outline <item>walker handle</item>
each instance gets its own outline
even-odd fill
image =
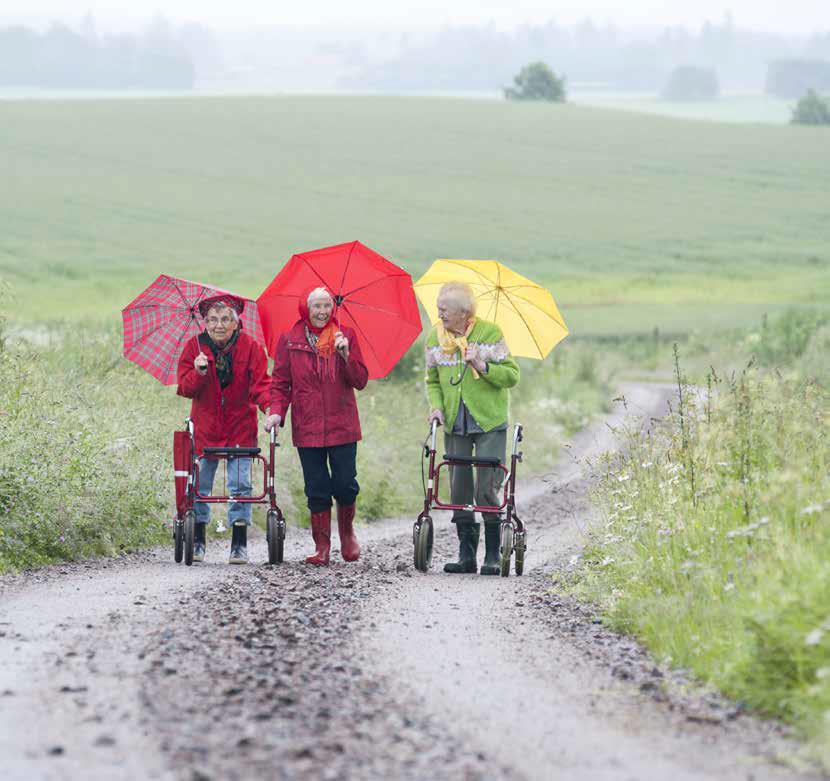
[[[433,419],[431,427],[431,450],[435,452],[436,446],[436,442],[438,426],[439,424],[437,419]]]
[[[520,423],[516,423],[514,427],[514,431],[512,451],[513,454],[516,455],[518,451],[518,444],[522,441],[523,437],[523,427]]]

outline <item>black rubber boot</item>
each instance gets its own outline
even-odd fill
[[[247,526],[243,524],[235,524],[232,528],[232,533],[231,550],[229,564],[247,564],[248,560],[247,547]]]
[[[475,573],[477,569],[477,551],[479,540],[480,528],[479,524],[469,521],[461,521],[456,523],[459,546],[459,561],[445,564],[444,571],[448,573],[458,574],[463,573]]]
[[[496,575],[500,574],[500,523],[485,523],[485,556],[484,561],[480,569],[479,574],[484,575]]]
[[[204,561],[206,549],[206,524],[196,523],[194,529],[194,545],[193,562],[199,562]]]

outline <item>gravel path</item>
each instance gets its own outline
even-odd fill
[[[283,566],[227,567],[225,546],[209,543],[208,562],[189,568],[173,564],[170,550],[52,568],[0,581],[0,746],[4,778],[313,779],[771,779],[795,777],[774,758],[795,751],[782,728],[747,717],[727,701],[692,687],[678,674],[659,669],[639,646],[606,630],[585,607],[552,592],[550,576],[577,552],[593,519],[585,496],[590,480],[585,460],[612,445],[611,430],[627,414],[621,405],[608,419],[576,438],[560,468],[544,480],[525,480],[519,494],[519,509],[530,530],[524,577],[444,576],[440,567],[456,550],[446,519],[437,518],[435,568],[425,575],[412,570],[411,518],[387,521],[359,532],[364,549],[360,563],[317,569],[298,563],[311,548],[310,533],[290,528]],[[666,387],[630,384],[623,389],[629,413],[648,418],[663,412],[669,391]],[[267,559],[263,539],[250,545],[254,563]]]

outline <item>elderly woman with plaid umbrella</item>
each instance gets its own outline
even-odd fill
[[[269,377],[267,371],[267,360],[263,347],[243,330],[240,315],[244,309],[244,300],[229,294],[222,294],[205,299],[198,307],[207,328],[204,332],[190,339],[185,346],[178,363],[178,395],[192,399],[191,417],[194,422],[197,454],[206,447],[254,447],[257,443],[257,406],[266,414],[269,406]],[[229,505],[228,517],[232,530],[230,564],[243,564],[247,562],[247,528],[251,523],[251,504],[235,502]],[[229,493],[233,496],[249,496],[251,492],[251,458],[228,458],[227,468]],[[210,516],[209,505],[198,501],[194,507],[196,514],[194,561],[204,561],[206,542],[205,530]],[[219,460],[201,457],[199,464],[199,494],[210,495]]]

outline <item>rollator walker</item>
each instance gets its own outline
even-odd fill
[[[278,564],[283,562],[286,523],[282,512],[276,501],[274,473],[277,444],[275,429],[271,429],[268,458],[262,455],[260,447],[205,447],[201,454],[197,453],[195,442],[195,423],[188,417],[185,421],[185,430],[174,431],[174,469],[176,492],[177,515],[174,524],[174,558],[176,563],[183,561],[189,567],[193,561],[196,515],[194,507],[196,502],[215,504],[228,503],[267,504],[269,508],[266,515],[266,534],[268,546],[268,560],[270,564]],[[227,461],[231,458],[250,458],[263,464],[263,489],[261,494],[249,496],[203,495],[198,491],[199,479],[199,461],[201,457]]]
[[[515,573],[518,577],[523,573],[526,548],[526,528],[516,513],[515,490],[517,464],[522,461],[522,453],[519,449],[523,428],[519,423],[514,426],[509,470],[495,457],[472,457],[444,455],[442,461],[436,465],[436,445],[438,422],[433,420],[429,437],[425,440],[422,461],[428,460],[428,478],[424,486],[424,507],[413,526],[414,565],[417,570],[425,573],[432,565],[434,533],[433,522],[430,512],[434,509],[447,510],[464,510],[472,512],[499,514],[500,518],[500,573],[503,578],[509,576],[512,557],[515,553]],[[503,501],[499,506],[443,503],[439,496],[439,482],[441,469],[454,466],[499,469],[504,472]]]

